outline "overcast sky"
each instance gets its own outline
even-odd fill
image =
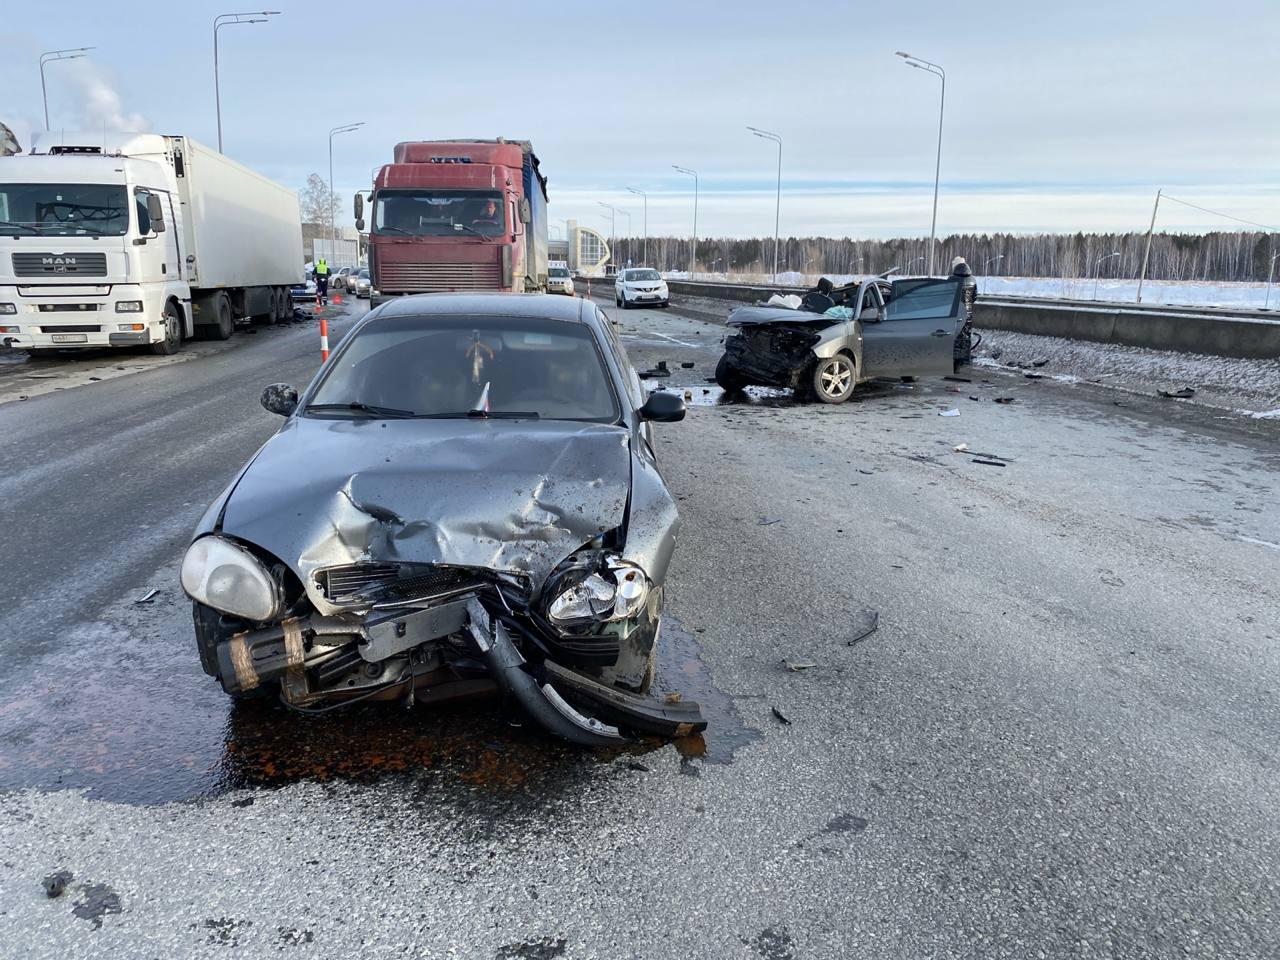
[[[271,0],[284,13],[266,23],[220,31],[224,146],[230,156],[297,188],[313,170],[327,176],[329,127],[363,119],[363,130],[335,138],[335,186],[344,197],[363,187],[399,140],[502,136],[532,140],[550,180],[552,222],[571,217],[609,233],[605,202],[630,210],[635,234],[643,229],[643,202],[625,187],[647,190],[650,234],[690,232],[693,181],[670,168],[677,163],[700,171],[700,235],[771,235],[773,228],[777,147],[744,129],[750,123],[783,136],[781,226],[783,234],[879,237],[929,234],[940,83],[892,55],[899,49],[943,65],[948,73],[938,232],[1145,230],[1156,189],[1250,220],[1280,225],[1280,0],[1040,2],[785,2],[516,3],[346,2]],[[42,122],[38,54],[59,47],[95,46],[88,59],[47,66],[50,117],[53,127],[135,126],[216,143],[211,28],[213,14],[238,7],[191,2],[62,0],[9,6],[0,43],[0,121],[13,127],[25,147]],[[1230,222],[1170,203],[1159,220],[1165,229],[1224,229]]]

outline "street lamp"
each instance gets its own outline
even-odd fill
[[[46,131],[50,129],[47,100],[47,92],[44,67],[46,63],[58,60],[65,60],[83,58],[86,52],[97,48],[93,47],[85,47],[51,51],[40,54],[39,60]]]
[[[611,229],[611,260],[616,254],[616,219],[617,209],[610,205],[602,202],[598,202],[599,205],[610,211]]]
[[[929,257],[929,274],[934,275],[934,251],[936,236],[936,222],[940,169],[940,162],[945,101],[945,72],[941,66],[912,56],[899,50],[896,55],[904,59],[907,65],[929,72],[940,78],[941,84],[939,127],[935,173],[935,183]]]
[[[644,226],[643,258],[645,263],[648,264],[649,260],[647,253],[647,242],[648,238],[647,221],[647,195],[644,191],[628,186],[626,189],[631,193],[642,196],[644,200],[644,218],[643,222]]]
[[[775,239],[774,262],[773,283],[777,283],[779,239],[780,204],[781,161],[782,157],[782,138],[777,134],[750,126],[746,126],[748,130],[758,137],[776,142],[778,149],[778,159],[775,216]]]
[[[985,274],[987,265],[993,262],[997,262],[1004,259],[1005,255],[997,255],[997,256],[985,259],[981,270]]]
[[[1263,310],[1269,309],[1269,299],[1276,260],[1280,258],[1280,253],[1272,256],[1270,263],[1266,293]]]
[[[266,22],[269,17],[279,15],[280,11],[262,11],[246,13],[225,13],[217,15],[214,19],[214,26],[213,31],[214,47],[215,97],[216,102],[218,147],[220,154],[223,149],[220,106],[219,59],[218,32],[223,25],[250,24]]]
[[[336,255],[336,230],[335,202],[333,186],[333,137],[338,134],[354,131],[364,125],[363,121],[336,127],[329,131],[329,171],[330,251],[330,255]]]
[[[849,271],[850,275],[855,275],[855,267],[859,265],[863,262],[864,258],[862,257],[856,257],[850,264]]]
[[[698,176],[696,171],[673,164],[672,168],[683,174],[692,176],[694,180],[694,199],[693,232],[690,272],[690,279],[696,279],[697,218],[698,200]]]
[[[919,257],[912,259],[907,265],[905,270],[910,271],[913,264],[917,262],[921,262],[925,261],[926,257]]]
[[[1118,257],[1121,255],[1119,251],[1114,251],[1111,253],[1099,258],[1095,262],[1095,286],[1093,296],[1093,301],[1097,300],[1098,283],[1100,274],[1098,268],[1101,263],[1108,259]]]

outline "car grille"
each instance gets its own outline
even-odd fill
[[[326,599],[335,604],[346,604],[425,599],[462,592],[482,586],[485,582],[473,572],[462,569],[409,564],[381,563],[364,563],[329,568],[316,572],[317,582]]]
[[[107,272],[105,252],[67,254],[35,252],[12,253],[13,274],[18,277],[71,275],[80,276],[105,276]]]
[[[498,290],[501,286],[501,265],[496,263],[379,263],[378,269],[380,289],[398,292],[444,292],[460,290]]]

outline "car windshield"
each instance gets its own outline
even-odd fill
[[[373,232],[394,235],[439,236],[460,234],[503,235],[505,228],[504,202],[498,191],[448,190],[394,190],[377,192]]]
[[[534,417],[545,419],[614,422],[621,413],[597,343],[590,328],[580,323],[530,317],[438,316],[405,316],[379,319],[352,334],[334,359],[306,409],[311,413],[328,416],[367,415],[367,409],[395,411],[396,416],[435,417]]]
[[[366,269],[361,269],[358,274],[358,279],[369,279],[369,271]]]
[[[10,183],[0,185],[0,235],[32,234],[61,236],[76,235],[104,235],[119,236],[128,233],[129,217],[126,189],[123,185],[83,184]]]
[[[568,270],[564,268],[551,267],[548,272],[550,277],[562,278],[566,278],[570,275]]]
[[[637,269],[628,271],[624,279],[627,281],[657,281],[661,279],[657,271],[652,269]]]

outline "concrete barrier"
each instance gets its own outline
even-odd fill
[[[1192,308],[1184,310],[1147,304],[1130,306],[1092,303],[1088,305],[1059,301],[1032,302],[1029,298],[1015,300],[978,297],[974,325],[981,330],[1000,330],[1157,349],[1256,359],[1280,358],[1280,321],[1258,316],[1255,310],[1233,314],[1228,307],[1214,310],[1212,314]],[[752,303],[765,300],[773,293],[804,293],[808,288],[675,280],[666,281],[674,303],[687,297],[737,303]],[[614,278],[592,278],[592,291],[612,296]],[[585,291],[585,281],[578,279],[578,290]]]

